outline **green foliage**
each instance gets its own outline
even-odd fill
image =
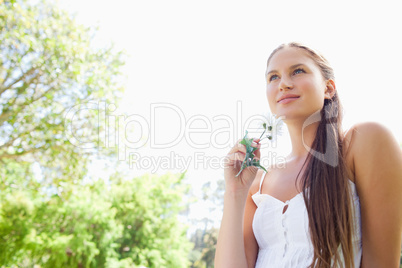
[[[122,258],[131,258],[137,263],[141,263],[148,267],[187,267],[187,255],[191,245],[187,239],[184,226],[178,221],[176,216],[185,208],[181,205],[182,193],[187,193],[188,187],[182,183],[184,176],[178,177],[167,174],[161,177],[147,175],[139,179],[126,181],[120,178],[117,184],[110,187],[114,197],[113,206],[117,208],[117,215],[125,229],[125,235],[121,237],[118,241],[120,245],[119,252]]]
[[[266,171],[266,169],[262,166],[260,165],[260,161],[256,159],[253,158],[255,157],[254,153],[257,149],[256,147],[252,147],[253,138],[249,138],[247,137],[248,133],[247,129],[244,138],[239,142],[242,144],[246,146],[246,153],[245,158],[242,163],[241,168],[239,172],[236,176],[236,177],[240,175],[240,174],[243,170],[244,169],[249,166],[255,166],[262,169]]]
[[[191,240],[194,244],[194,247],[190,255],[190,260],[193,262],[191,267],[195,268],[214,267],[214,261],[217,241],[218,235],[219,230],[215,228],[213,228],[206,230],[198,230],[191,236]]]
[[[39,192],[34,188],[29,189],[13,188],[0,192],[0,267],[14,265],[31,267],[37,263],[42,267],[112,267],[134,267],[141,265],[148,267],[188,267],[187,255],[192,246],[186,237],[186,228],[178,220],[177,216],[183,208],[181,199],[188,189],[182,184],[183,175],[166,174],[161,176],[146,175],[142,177],[124,180],[120,178],[114,178],[107,184],[100,180],[86,185],[65,184],[61,193],[49,195],[50,188]]]
[[[112,47],[101,49],[95,49],[92,44],[93,31],[76,23],[71,15],[44,1],[33,1],[18,0],[16,1],[0,1],[0,151],[0,160],[9,159],[40,162],[44,176],[55,181],[71,177],[82,178],[86,171],[87,155],[95,150],[84,150],[80,144],[72,144],[66,137],[66,126],[71,127],[77,139],[96,149],[100,148],[99,136],[103,129],[98,123],[98,110],[82,110],[76,113],[73,120],[65,117],[72,107],[92,101],[96,104],[101,100],[113,103],[118,100],[122,90],[120,68],[123,64],[121,52],[115,52]]]
[[[179,222],[178,215],[182,210],[182,196],[189,190],[182,183],[183,175],[146,176],[124,180],[118,173],[105,182],[88,178],[88,183],[81,182],[87,172],[86,167],[90,157],[96,154],[102,157],[113,156],[113,152],[101,151],[104,126],[99,124],[99,110],[84,108],[96,106],[99,102],[114,103],[119,100],[122,91],[120,67],[124,64],[121,52],[115,52],[112,46],[104,49],[95,48],[92,42],[93,30],[77,24],[71,15],[61,10],[51,2],[20,0],[8,1],[0,0],[0,207],[0,267],[81,267],[188,267],[187,258],[191,245],[186,236],[186,227]],[[70,110],[79,107],[72,117],[66,117]],[[32,168],[39,165],[41,173],[37,174]],[[67,133],[79,142],[73,143]]]

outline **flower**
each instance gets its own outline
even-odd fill
[[[246,154],[245,158],[242,163],[241,168],[237,175],[236,174],[236,178],[243,170],[244,169],[249,166],[256,166],[265,170],[266,172],[266,169],[260,165],[259,160],[253,158],[255,157],[254,152],[257,148],[251,146],[252,142],[253,142],[253,138],[247,138],[248,132],[246,129],[246,133],[244,137],[240,142],[240,143],[245,145],[246,147]]]
[[[266,119],[261,121],[261,125],[264,131],[263,132],[260,137],[261,141],[263,139],[263,135],[265,134],[264,138],[265,137],[269,140],[273,141],[276,140],[277,136],[282,134],[283,132],[282,133],[283,122],[279,116],[279,119],[276,115],[272,114],[268,114],[262,118]]]
[[[282,134],[283,121],[274,114],[268,114],[262,117],[265,119],[260,123],[263,128],[263,132],[260,137],[260,141],[264,139],[263,136],[265,133],[265,137],[269,140],[272,141],[276,140],[277,136]],[[241,168],[236,177],[242,172],[242,170],[249,166],[256,166],[266,171],[266,169],[262,166],[260,164],[259,160],[254,159],[254,151],[258,149],[251,146],[253,139],[247,137],[248,132],[246,129],[246,133],[244,137],[239,143],[246,145],[246,155],[244,160],[242,163]]]

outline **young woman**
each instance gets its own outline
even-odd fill
[[[268,59],[266,75],[267,85],[266,93],[271,112],[281,117],[289,130],[293,150],[286,158],[285,168],[270,166],[267,173],[255,167],[248,167],[236,178],[246,152],[246,147],[238,142],[226,156],[224,172],[226,186],[223,216],[217,244],[215,263],[215,268],[256,267],[282,268],[317,267],[332,267],[399,268],[402,236],[402,155],[400,147],[389,130],[377,123],[370,122],[357,124],[344,133],[341,128],[342,113],[332,69],[325,58],[309,47],[296,43],[278,46]],[[253,146],[258,148],[254,154],[260,159],[260,139],[254,139]]]

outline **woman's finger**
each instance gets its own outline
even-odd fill
[[[242,162],[243,162],[245,158],[245,154],[240,153],[236,152],[238,153],[232,153],[227,155],[226,160],[227,166],[232,166],[237,167],[238,164],[240,166]]]
[[[244,153],[248,152],[246,150],[246,146],[238,142],[238,143],[235,144],[232,148],[229,153],[234,153],[239,151]]]

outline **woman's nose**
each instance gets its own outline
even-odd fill
[[[291,79],[290,78],[286,76],[282,76],[279,86],[279,89],[282,91],[289,90],[293,88],[293,84]]]

